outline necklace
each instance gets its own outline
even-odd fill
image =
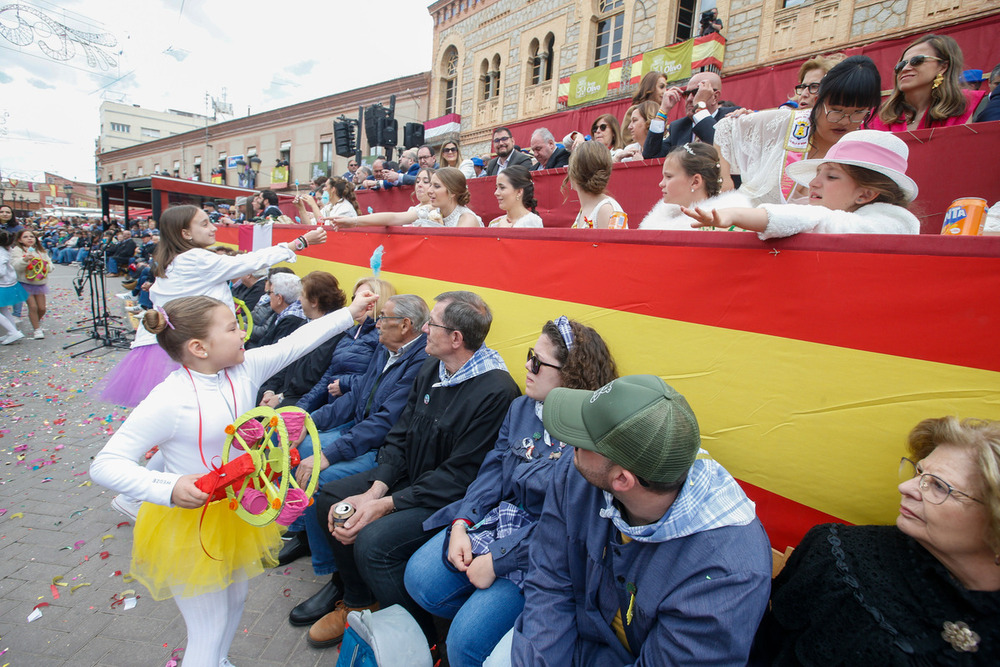
[[[201,459],[206,468],[211,468],[205,459],[203,449],[203,422],[202,415],[197,387],[190,370],[185,366],[183,367],[189,376],[195,396],[198,407],[198,446]],[[237,400],[235,394],[235,389],[227,370],[224,370],[224,374],[230,386],[232,394],[233,402],[232,408],[234,422],[237,416]]]

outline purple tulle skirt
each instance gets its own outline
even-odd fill
[[[19,283],[28,295],[46,295],[49,291],[48,285],[46,284]]]
[[[121,406],[134,407],[147,397],[151,390],[161,382],[173,371],[180,368],[179,364],[171,359],[158,344],[140,346],[132,349],[107,375],[95,384],[93,391],[104,401]]]

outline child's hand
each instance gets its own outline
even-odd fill
[[[368,289],[364,289],[357,292],[354,300],[349,308],[354,320],[359,321],[363,319],[366,313],[373,310],[375,303],[380,296]]]
[[[327,234],[325,230],[321,228],[311,230],[303,235],[308,245],[317,245],[325,243],[327,238]]]
[[[171,496],[171,502],[178,507],[189,509],[195,509],[201,507],[208,500],[209,495],[196,487],[195,482],[202,476],[197,474],[193,474],[180,477],[174,486]]]

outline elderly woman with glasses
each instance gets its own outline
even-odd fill
[[[936,127],[944,127],[968,123],[979,105],[985,101],[987,91],[969,90],[962,87],[960,78],[963,68],[963,54],[957,42],[949,36],[929,34],[917,39],[908,46],[894,69],[894,89],[876,116],[868,124],[869,128],[899,132]]]
[[[835,65],[843,60],[846,56],[840,52],[834,54],[816,56],[805,61],[799,69],[799,83],[794,88],[794,93],[791,98],[795,101],[799,109],[811,108],[815,105],[821,82],[825,76]]]
[[[605,343],[596,330],[564,317],[546,323],[534,347],[527,351],[525,395],[512,402],[493,450],[486,458],[463,499],[438,511],[423,524],[426,531],[447,526],[412,556],[405,571],[405,586],[416,602],[429,612],[452,620],[447,639],[448,659],[453,667],[481,665],[497,643],[511,629],[525,602],[521,588],[528,565],[529,537],[542,510],[547,486],[557,461],[564,455],[573,458],[572,448],[548,435],[541,420],[543,401],[555,386],[594,390],[617,378],[616,366]]]
[[[814,107],[797,110],[782,108],[752,113],[735,118],[731,115],[724,117],[715,126],[714,144],[720,153],[724,191],[734,189],[732,175],[742,175],[740,190],[754,205],[790,203],[805,204],[809,202],[809,190],[784,175],[787,166],[804,159],[821,159],[841,137],[860,128],[880,102],[880,77],[874,62],[866,56],[853,56],[834,66],[821,81]]]
[[[899,514],[894,526],[847,526],[829,523],[811,529],[772,585],[772,605],[757,634],[757,659],[770,665],[947,665],[1000,664],[1000,422],[948,417],[924,420],[909,435],[909,457],[902,459]]]

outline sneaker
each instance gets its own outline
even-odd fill
[[[110,503],[112,508],[135,521],[137,518],[139,510],[143,501],[136,500],[125,494],[118,494]]]
[[[145,309],[142,306],[136,305],[134,306],[126,306],[125,309],[128,313],[137,314],[144,312]]]
[[[33,338],[37,340],[40,339],[44,339],[45,337],[43,330],[40,328],[36,329],[35,329],[33,334]]]
[[[19,331],[15,331],[14,333],[9,334],[1,339],[0,340],[0,345],[8,345],[24,338],[25,334]]]
[[[369,610],[374,612],[380,610],[377,602],[373,605],[356,608],[348,607],[341,600],[333,611],[327,614],[313,624],[307,635],[307,643],[314,648],[326,648],[338,644],[342,641],[347,621],[347,616],[350,611],[360,611]]]

